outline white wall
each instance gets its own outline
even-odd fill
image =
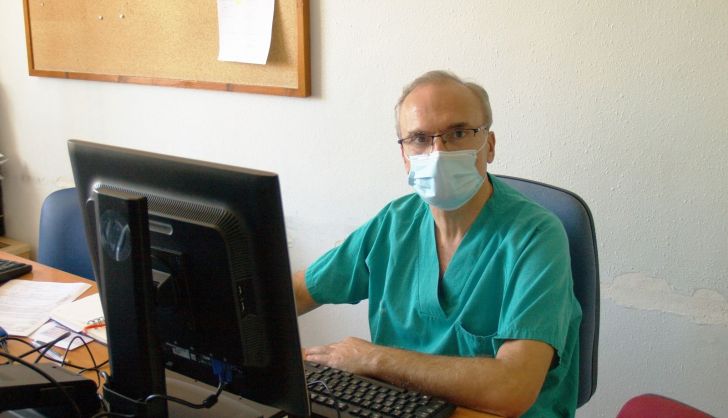
[[[65,142],[69,138],[79,138],[278,172],[281,178],[293,268],[302,268],[372,215],[387,201],[408,191],[394,138],[392,107],[403,84],[428,69],[445,68],[484,84],[492,96],[498,152],[491,171],[542,180],[576,191],[590,204],[596,220],[603,284],[602,319],[598,391],[592,401],[577,413],[583,417],[613,417],[627,398],[646,391],[670,395],[721,416],[728,408],[725,396],[728,337],[728,170],[728,4],[723,0],[682,0],[593,2],[575,1],[359,1],[311,0],[311,41],[314,96],[307,99],[28,77],[21,1],[0,1],[0,152],[11,158],[2,168],[7,235],[36,244],[39,205],[47,193],[72,183]],[[364,306],[320,310],[301,319],[304,344],[325,342],[350,334],[367,336]]]

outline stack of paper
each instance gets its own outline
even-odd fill
[[[73,331],[83,333],[96,340],[105,344],[107,343],[106,326],[101,327],[87,328],[90,326],[104,322],[103,312],[99,294],[98,293],[60,306],[51,311],[50,318]]]
[[[0,286],[0,325],[11,335],[27,337],[42,325],[48,321],[51,311],[56,307],[72,301],[92,286],[85,283],[68,283],[46,282],[14,279]]]

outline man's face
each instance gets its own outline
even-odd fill
[[[474,128],[482,126],[485,120],[480,102],[476,95],[465,86],[452,82],[425,84],[417,87],[406,97],[400,108],[399,118],[400,138],[404,138],[418,132],[430,134],[438,134],[457,127]],[[486,163],[492,163],[494,156],[495,137],[492,132],[486,133],[477,133],[482,141],[488,142],[477,156],[476,165],[481,175],[485,176],[486,170]],[[433,151],[447,151],[438,137],[434,144]],[[402,153],[405,169],[409,174],[410,164],[403,151]]]

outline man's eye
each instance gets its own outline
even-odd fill
[[[417,135],[413,135],[411,139],[414,144],[419,144],[417,145],[425,144],[429,142],[429,137],[423,134],[419,134]]]
[[[466,137],[468,133],[468,131],[464,130],[456,130],[451,133],[451,134],[453,138],[458,139],[462,139]]]

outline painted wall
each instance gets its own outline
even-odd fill
[[[28,77],[21,1],[0,1],[0,151],[10,159],[2,168],[7,235],[36,244],[39,209],[44,195],[72,183],[65,142],[69,138],[80,138],[188,157],[274,171],[280,173],[293,268],[302,268],[379,210],[388,200],[409,192],[395,141],[392,108],[404,84],[427,69],[444,68],[481,83],[491,92],[497,138],[496,159],[490,171],[542,180],[573,190],[589,202],[596,220],[603,284],[599,385],[594,399],[577,413],[583,417],[613,417],[627,398],[643,392],[663,393],[723,416],[728,408],[725,396],[728,340],[728,105],[728,3],[722,0],[615,1],[611,2],[554,1],[520,2],[467,0],[450,2],[428,0],[384,1],[311,1],[313,97],[305,99]],[[364,306],[325,308],[300,319],[305,345],[331,341],[349,334],[368,336]]]

